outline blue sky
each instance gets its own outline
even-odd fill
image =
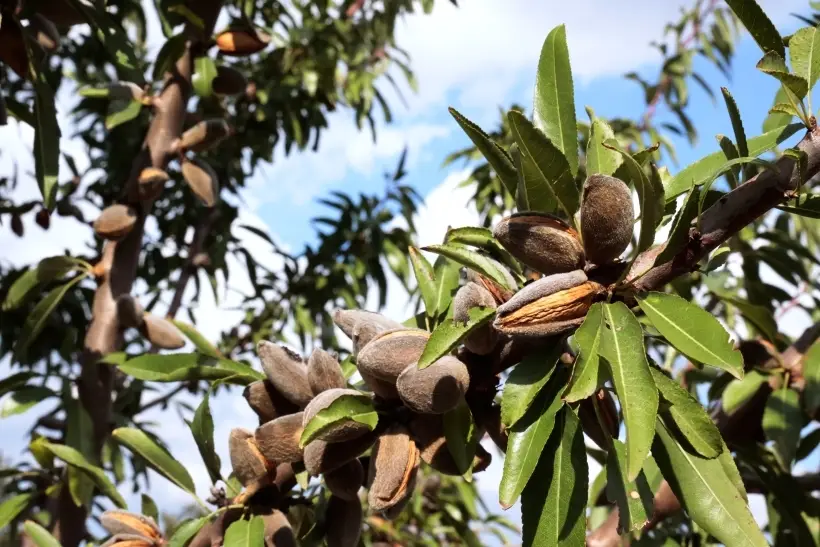
[[[635,119],[644,110],[641,87],[621,75],[634,70],[651,81],[657,75],[659,55],[648,43],[658,38],[665,22],[674,20],[683,1],[632,0],[625,2],[586,0],[565,3],[522,1],[464,0],[458,9],[440,0],[432,16],[414,15],[399,25],[397,42],[410,52],[419,83],[419,93],[406,92],[408,108],[393,100],[394,125],[379,124],[377,142],[373,145],[369,132],[357,132],[350,112],[334,112],[319,151],[276,157],[274,164],[261,166],[242,197],[249,206],[241,213],[240,220],[266,229],[294,253],[316,238],[309,219],[327,211],[315,200],[331,190],[378,193],[383,185],[382,172],[392,170],[405,144],[409,147],[407,182],[428,198],[417,219],[420,245],[439,241],[449,223],[455,226],[477,222],[477,213],[467,205],[470,189],[456,189],[465,172],[461,164],[441,168],[443,157],[470,142],[446,111],[450,105],[488,129],[498,121],[498,107],[518,103],[529,108],[541,41],[554,26],[566,22],[574,78],[578,119],[585,118],[584,106],[589,105],[602,117],[622,116]],[[698,71],[714,85],[717,99],[714,104],[700,88],[692,84],[690,113],[701,139],[693,148],[680,138],[674,138],[681,167],[716,149],[715,133],[733,134],[719,91],[721,84],[728,87],[738,102],[748,136],[758,135],[777,87],[774,80],[753,68],[762,53],[748,37],[743,37],[734,61],[734,79],[729,83],[716,69],[698,60]],[[47,237],[29,220],[25,228],[31,236],[22,241],[5,231],[0,232],[0,260],[21,264],[82,246],[91,236],[85,228],[63,219],[55,219]],[[200,497],[207,497],[208,478],[185,425],[176,417],[153,413],[145,418],[159,422],[174,454],[194,475]],[[227,437],[232,426],[254,427],[255,419],[237,391],[211,401],[216,423],[216,445],[228,474]],[[222,283],[226,296],[219,307],[204,293],[197,311],[200,330],[212,339],[236,322],[240,315],[229,309],[239,298]],[[31,148],[31,131],[13,124],[0,130],[0,149],[10,153],[0,156],[0,173],[10,173],[9,157],[21,158],[24,173]],[[805,0],[761,0],[784,35],[795,29],[799,22],[787,14],[806,10]],[[30,420],[24,416],[3,420],[4,453],[14,459],[22,453]],[[173,510],[189,498],[162,478],[154,476],[150,491],[164,509]],[[493,508],[502,459],[498,458],[478,483]],[[250,235],[244,242],[259,261],[276,268],[277,262],[264,243]],[[404,319],[406,298],[395,281],[386,313]],[[801,331],[806,319],[798,314],[783,321],[789,335]],[[249,289],[249,281],[234,274],[230,290],[242,292]],[[33,180],[25,180],[17,196],[37,195]],[[65,136],[61,144],[65,150],[81,152],[81,145]],[[69,95],[61,95],[60,114],[67,112],[74,102]],[[8,364],[0,361],[0,378],[8,373]],[[50,403],[44,403],[34,412],[46,410]],[[681,168],[669,164],[672,174]],[[390,96],[389,85],[382,88]]]

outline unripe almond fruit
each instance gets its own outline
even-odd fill
[[[229,135],[230,131],[230,127],[226,121],[222,119],[209,119],[198,123],[184,132],[180,138],[178,145],[179,148],[196,152],[200,152],[206,150],[215,146]]]
[[[496,308],[497,304],[495,298],[491,292],[484,287],[471,281],[460,288],[453,299],[453,321],[460,323],[466,323],[469,319],[469,310],[476,307]],[[494,348],[499,337],[490,324],[480,327],[465,338],[463,342],[465,347],[472,352],[479,355],[489,354]]]
[[[313,351],[308,360],[307,375],[308,381],[312,391],[317,395],[326,390],[345,387],[346,383],[340,364],[332,355],[322,349],[318,348]]]
[[[629,244],[633,235],[634,219],[634,209],[630,190],[624,182],[617,178],[599,174],[592,174],[584,183],[580,214],[580,225],[584,248],[588,260],[595,264],[603,264],[615,260],[622,254]]]
[[[229,434],[229,451],[232,469],[239,482],[245,487],[255,483],[268,476],[268,463],[256,444],[253,432],[243,428],[234,428]],[[271,468],[276,469],[272,464]]]
[[[274,509],[271,513],[262,516],[264,527],[264,535],[265,547],[297,547],[298,543],[296,540],[294,532],[286,515],[281,511]]]
[[[359,373],[366,384],[374,394],[385,400],[396,400],[400,399],[395,382],[391,382],[379,379],[366,373],[359,369]]]
[[[395,424],[386,432],[380,436],[375,445],[370,460],[370,468],[368,474],[369,483],[368,502],[371,509],[377,512],[383,512],[405,500],[412,492],[412,488],[419,464],[419,451],[409,434],[407,428],[399,424]]]
[[[134,297],[129,294],[124,294],[117,298],[117,316],[119,323],[122,328],[139,328],[143,322],[144,314],[144,308]]]
[[[156,522],[150,517],[121,510],[108,510],[101,515],[100,521],[103,527],[112,535],[118,535],[122,534],[142,537],[151,540],[156,540],[161,539],[162,535],[157,526]]]
[[[326,535],[327,547],[356,547],[359,543],[363,513],[361,502],[358,497],[347,499],[334,495],[329,500],[326,511]]]
[[[303,412],[279,417],[260,426],[255,433],[256,444],[264,457],[269,461],[279,463],[288,463],[302,461],[303,457],[302,449],[299,448],[299,441],[303,430],[302,426]]]
[[[157,199],[164,188],[165,184],[170,178],[167,172],[161,169],[152,167],[149,167],[142,170],[138,177],[138,182],[137,189],[139,199]]]
[[[304,448],[304,461],[305,467],[309,474],[315,476],[332,471],[357,458],[371,447],[378,437],[373,431],[362,436],[348,441],[337,443],[330,443],[320,440],[314,440]]]
[[[353,459],[342,466],[330,472],[324,474],[324,477],[326,485],[333,495],[346,500],[358,500],[358,492],[364,482],[365,474],[361,462],[357,459]]]
[[[126,236],[133,228],[137,220],[137,211],[132,207],[121,204],[115,204],[104,209],[94,223],[93,227],[96,233],[101,237],[110,240],[119,240]]]
[[[300,407],[289,400],[280,393],[269,380],[263,380],[254,382],[248,385],[242,393],[251,408],[257,415],[260,420],[260,424],[268,422],[282,416],[298,412]]]
[[[378,334],[388,330],[405,329],[404,325],[377,313],[357,309],[351,310],[338,309],[334,312],[333,321],[353,342],[353,353],[355,357],[360,350]]]
[[[257,353],[261,360],[263,370],[273,386],[289,400],[303,409],[314,397],[307,378],[307,370],[300,356],[286,348],[267,341],[261,341],[257,346]]]
[[[212,91],[218,95],[236,95],[244,92],[247,85],[247,81],[244,75],[239,71],[233,68],[225,66],[218,66],[217,73],[211,83]]]
[[[550,275],[532,283],[521,290],[510,300],[498,308],[498,313],[493,325],[499,332],[512,336],[527,336],[538,337],[555,335],[579,326],[593,302],[605,292],[604,286],[589,280],[581,269],[573,272]]]
[[[144,337],[150,341],[153,345],[159,348],[171,350],[181,348],[185,345],[185,341],[182,335],[175,325],[166,319],[154,315],[147,312],[143,314],[143,320],[140,326],[140,330]]]
[[[462,475],[452,456],[446,443],[442,415],[428,415],[420,414],[413,417],[409,424],[409,429],[414,440],[420,451],[420,458],[438,472],[449,475]]]
[[[331,443],[347,441],[361,436],[369,432],[370,428],[366,425],[354,420],[340,420],[328,427],[319,434],[317,438]],[[345,395],[350,395],[361,396],[362,392],[350,389],[337,388],[322,392],[314,398],[306,407],[303,413],[303,427],[307,427],[308,423],[321,411],[328,407],[339,398]]]
[[[442,414],[454,408],[468,389],[470,380],[468,370],[465,364],[455,357],[451,356],[443,356],[425,369],[419,369],[416,363],[410,363],[399,376],[396,384],[399,395],[407,407],[416,412],[427,414]]]
[[[584,267],[584,251],[576,231],[559,218],[547,214],[531,212],[515,214],[500,221],[493,230],[494,236],[512,255],[531,268],[547,275],[575,270]]]
[[[217,199],[219,190],[217,176],[213,170],[206,162],[199,160],[191,160],[185,159],[182,163],[182,171],[183,177],[191,190],[200,200],[207,207],[213,207]]]
[[[372,376],[385,381],[394,382],[401,373],[409,364],[417,362],[422,353],[430,334],[426,331],[419,329],[404,329],[386,331],[378,335],[363,347],[357,356],[357,368]]]
[[[34,13],[29,20],[29,29],[35,36],[37,42],[45,49],[51,52],[55,50],[59,47],[61,37],[54,23],[39,13]]]
[[[269,43],[270,37],[266,34],[258,30],[253,31],[243,28],[227,29],[216,36],[216,42],[217,46],[222,53],[226,55],[239,56],[244,56],[259,52]]]

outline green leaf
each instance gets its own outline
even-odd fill
[[[716,137],[721,149],[729,161],[740,157],[738,150],[732,141],[724,135],[717,134]],[[739,179],[740,181],[741,169],[737,166],[732,168],[730,172],[726,173],[730,188],[734,189],[738,184]]]
[[[554,427],[556,415],[563,405],[560,394],[566,384],[568,367],[561,367],[542,390],[524,416],[508,429],[509,440],[505,457],[502,477],[499,492],[499,501],[503,509],[511,507],[521,494],[536,468],[540,457]]]
[[[172,67],[185,51],[188,38],[186,34],[182,33],[173,36],[167,39],[158,53],[153,68],[152,76],[155,81],[161,81],[166,72],[170,72]]]
[[[195,412],[193,420],[189,425],[194,438],[202,458],[212,482],[215,483],[221,479],[221,462],[219,457],[215,450],[214,441],[214,424],[209,405],[209,399],[210,393],[206,392],[200,404]]]
[[[425,305],[425,311],[429,317],[437,317],[436,286],[436,281],[433,267],[417,248],[410,246],[408,249],[409,255],[422,299]]]
[[[568,163],[573,177],[578,173],[578,147],[573,82],[568,49],[566,39],[566,30],[564,24],[554,28],[548,35],[543,44],[538,65],[534,95],[533,120],[535,127],[543,132],[552,143],[562,152]]]
[[[785,386],[769,395],[765,408],[762,423],[766,438],[774,442],[773,448],[786,469],[790,468],[795,456],[800,438],[800,433],[804,423],[803,413],[800,407],[800,398],[797,392]]]
[[[122,372],[140,380],[149,381],[170,382],[201,379],[212,381],[223,380],[227,383],[239,385],[246,385],[254,381],[265,379],[264,374],[254,370],[245,365],[225,359],[217,359],[196,353],[175,353],[173,354],[144,354],[117,365]]]
[[[67,424],[65,444],[76,450],[91,463],[98,464],[98,457],[95,453],[93,425],[91,417],[79,401],[70,397],[68,386],[64,387],[63,403],[65,407]],[[68,479],[69,491],[74,501],[77,506],[90,506],[94,490],[94,482],[77,468],[71,466],[68,470]]]
[[[478,432],[469,407],[463,397],[457,406],[443,415],[443,422],[446,444],[455,463],[460,472],[469,483],[472,479],[472,465],[478,441]]]
[[[0,531],[4,528],[27,508],[34,498],[35,494],[33,493],[25,493],[7,497],[0,505]]]
[[[748,157],[738,157],[728,161],[710,178],[705,181],[702,186],[698,203],[698,216],[700,217],[706,201],[709,196],[709,191],[717,178],[741,164],[753,164],[762,166],[773,170],[777,172],[779,169],[775,163],[760,158]]]
[[[791,36],[788,43],[789,57],[793,72],[807,81],[810,90],[815,84],[820,76],[820,33],[816,27],[805,27],[800,29]]]
[[[622,166],[628,175],[628,179],[633,183],[637,191],[640,205],[641,223],[640,233],[637,250],[640,252],[647,249],[654,243],[655,231],[663,216],[664,192],[662,185],[653,177],[648,177],[641,165],[632,155],[621,149],[615,140],[609,140],[603,145],[623,155],[624,162]]]
[[[501,421],[508,429],[522,418],[535,399],[537,395],[553,374],[561,353],[560,343],[549,350],[533,351],[524,358],[522,362],[513,368],[504,385],[501,401]]]
[[[141,508],[140,512],[141,514],[154,519],[154,521],[159,522],[159,511],[157,506],[153,499],[148,495],[143,493],[141,496]]]
[[[640,472],[635,480],[629,480],[626,476],[627,461],[626,456],[626,447],[620,440],[613,439],[613,446],[608,455],[606,465],[607,482],[606,486],[607,496],[610,501],[616,503],[619,510],[618,534],[623,534],[630,531],[641,530],[647,521],[653,510],[653,494],[643,470]]]
[[[195,60],[195,71],[192,82],[195,92],[199,97],[206,98],[212,96],[212,82],[217,74],[217,68],[213,59],[207,55],[203,55]]]
[[[736,378],[743,378],[743,359],[741,353],[735,349],[726,330],[714,316],[704,309],[676,295],[656,292],[649,293],[637,296],[638,304],[658,331],[678,350],[696,361],[728,371]]]
[[[238,520],[232,523],[227,529],[224,536],[223,547],[259,547],[265,543],[264,532],[264,522],[261,516],[255,516],[247,520]]]
[[[524,181],[529,205],[534,211],[550,212],[552,203],[556,203],[570,219],[578,211],[580,204],[580,194],[574,180],[570,166],[566,158],[558,148],[520,112],[512,110],[507,114],[511,130],[522,156],[522,162],[530,162],[532,169],[524,169]]]
[[[656,426],[657,440],[653,446],[653,455],[664,476],[693,521],[724,545],[767,547],[767,543],[756,523],[743,498],[739,494],[733,481],[727,474],[719,459],[707,459],[688,451],[677,442],[659,418]]]
[[[210,519],[210,515],[186,521],[179,526],[169,540],[167,547],[186,547],[190,541]]]
[[[35,173],[44,204],[48,210],[54,209],[59,173],[60,138],[61,133],[57,117],[54,94],[41,71],[34,71],[34,117],[35,121],[34,144]]]
[[[773,106],[763,124],[763,131],[766,132],[788,125],[792,121],[793,117],[798,115],[797,111],[792,105],[788,104],[788,96],[786,91],[782,85],[781,85],[776,94],[773,102]],[[782,106],[787,106],[786,110],[781,109]]]
[[[768,340],[773,341],[777,338],[777,325],[771,311],[764,306],[751,304],[744,300],[721,294],[717,295],[724,301],[729,303],[736,307],[740,313],[758,329]]]
[[[105,119],[105,125],[106,129],[110,130],[124,123],[126,123],[136,118],[140,114],[143,104],[137,101],[117,99],[110,102],[108,108],[108,112]]]
[[[712,272],[725,264],[729,257],[732,251],[729,247],[720,247],[713,252],[704,268],[705,272]]]
[[[29,371],[24,372],[19,372],[4,378],[0,382],[0,397],[25,385],[28,380],[37,376],[37,375]]]
[[[818,428],[805,435],[800,441],[795,456],[795,461],[800,461],[808,457],[820,444],[820,428]]]
[[[21,414],[48,398],[56,395],[51,389],[41,386],[24,386],[5,398],[0,406],[0,419]]]
[[[615,138],[612,128],[603,120],[595,118],[591,124],[590,135],[587,145],[586,168],[588,175],[597,174],[612,175],[623,162],[621,155],[607,147],[603,146],[604,142]]]
[[[485,255],[461,245],[450,243],[439,245],[432,245],[422,248],[422,250],[442,255],[479,273],[489,278],[502,287],[511,291],[515,291],[517,287],[512,286],[512,281],[509,275],[505,270],[503,265],[497,261]]]
[[[37,547],[61,547],[61,543],[43,527],[34,521],[28,520],[23,524],[23,531],[33,543]]]
[[[749,156],[748,145],[740,113],[735,100],[729,91],[726,87],[722,87],[721,89],[731,121],[737,145],[738,154],[741,158]]]
[[[521,273],[519,262],[494,238],[491,229],[482,227],[466,226],[457,228],[449,228],[445,235],[445,243],[454,243],[473,246],[483,249],[501,258],[503,262],[517,273]]]
[[[460,278],[458,263],[450,260],[444,256],[439,255],[434,263],[434,277],[436,281],[435,295],[435,310],[438,317],[444,314],[450,307],[453,297],[459,286]]]
[[[820,341],[816,341],[809,349],[804,356],[803,371],[805,385],[803,395],[803,403],[807,411],[810,415],[814,415],[820,407]]]
[[[110,498],[119,508],[126,508],[127,504],[117,490],[115,485],[110,481],[103,469],[90,463],[80,452],[68,446],[48,442],[44,442],[43,446],[49,450],[55,457],[80,470],[88,476],[100,490],[103,494]]]
[[[661,413],[667,423],[672,423],[696,452],[707,458],[714,458],[720,455],[724,446],[720,433],[714,423],[699,402],[688,392],[658,369],[651,368],[653,378],[662,398],[667,402],[668,406],[661,406]]]
[[[777,208],[785,212],[815,219],[820,219],[820,195],[810,195],[806,194],[798,198],[793,205],[786,205],[778,206]]]
[[[627,466],[627,478],[631,481],[637,477],[649,452],[652,443],[655,418],[658,410],[659,396],[646,357],[642,330],[639,322],[623,302],[603,306],[604,323],[600,349],[600,355],[605,358],[610,368],[614,386],[622,409],[626,430]]]
[[[601,330],[603,323],[602,303],[595,303],[590,308],[583,322],[573,336],[572,340],[576,355],[571,379],[563,397],[566,402],[576,402],[591,396],[599,386],[599,375],[600,361],[598,352],[601,338]]]
[[[748,496],[740,473],[735,463],[734,457],[723,439],[721,437],[722,446],[722,450],[717,459],[720,463],[723,469],[741,497],[744,501],[748,502]]]
[[[588,490],[588,466],[584,445],[583,432],[578,419],[566,405],[557,417],[555,426],[545,449],[541,454],[537,468],[522,494],[522,511],[523,545],[534,547],[575,547],[584,545],[586,523],[585,512]]]
[[[374,430],[379,420],[379,416],[374,407],[372,397],[364,392],[356,395],[348,394],[342,395],[334,400],[330,405],[317,413],[304,428],[299,441],[300,447],[304,447],[336,424],[354,422],[367,426],[370,430]]]
[[[761,60],[757,63],[756,68],[765,73],[772,76],[780,81],[785,87],[787,94],[790,92],[793,94],[792,101],[797,102],[805,97],[808,91],[808,82],[800,76],[790,73],[784,59],[783,55],[773,52],[767,52]]]
[[[727,0],[727,3],[749,32],[762,50],[766,52],[772,51],[777,53],[782,57],[786,56],[782,38],[771,21],[760,7],[755,0]]]
[[[193,326],[187,323],[170,317],[170,320],[194,345],[199,352],[205,355],[219,359],[225,356]]]
[[[195,488],[192,479],[185,467],[169,453],[141,430],[133,428],[119,427],[112,432],[112,436],[119,442],[127,447],[135,454],[143,458],[150,467],[175,484],[190,493],[195,493]]]
[[[671,260],[685,247],[689,240],[689,234],[692,222],[698,214],[698,208],[700,193],[700,188],[696,187],[692,187],[684,202],[676,214],[665,246],[661,252],[657,257],[654,263],[659,265],[667,262]]]
[[[482,154],[512,196],[516,195],[518,176],[511,157],[498,145],[479,127],[450,106],[449,112]]]
[[[44,284],[59,279],[71,271],[83,269],[83,263],[77,259],[67,256],[59,255],[41,260],[35,267],[29,269],[14,281],[7,294],[2,307],[3,311],[15,309],[21,305],[29,293],[40,284]]]
[[[727,157],[721,150],[691,164],[676,175],[665,184],[665,199],[667,203],[694,186],[699,186],[712,177],[727,161]],[[748,140],[749,156],[756,157],[773,148],[799,131],[806,128],[803,124],[792,124],[775,128],[763,134]]]
[[[721,402],[723,410],[728,414],[732,413],[752,397],[758,390],[760,386],[768,381],[768,377],[755,370],[752,370],[745,374],[743,380],[734,380],[729,383],[724,390],[721,396]]]
[[[488,307],[477,307],[469,310],[469,318],[467,322],[463,323],[450,319],[446,319],[433,330],[418,361],[418,369],[425,369],[441,357],[448,354],[456,348],[465,337],[478,328],[486,324],[495,317],[496,309]]]

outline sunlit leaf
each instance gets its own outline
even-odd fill
[[[195,492],[193,481],[186,468],[169,453],[141,430],[132,428],[123,427],[115,429],[112,433],[114,439],[128,447],[132,452],[145,460],[148,465],[160,474],[181,488],[191,493]]]
[[[572,337],[576,357],[571,379],[563,397],[568,402],[576,402],[592,395],[598,387],[600,382],[599,375],[600,362],[599,351],[603,321],[602,304],[596,303],[591,306],[582,324]]]
[[[501,419],[503,424],[509,428],[522,418],[554,371],[561,353],[560,344],[559,347],[544,351],[535,351],[526,356],[523,361],[513,368],[504,385],[501,401]]]
[[[443,419],[443,425],[447,447],[458,469],[467,481],[472,481],[472,465],[478,441],[478,432],[469,406],[462,396],[460,401],[456,407],[444,414]]]
[[[628,480],[626,476],[627,463],[625,445],[617,439],[612,439],[613,445],[608,455],[606,465],[606,473],[607,479],[606,488],[607,496],[611,502],[616,503],[619,510],[619,519],[618,532],[622,534],[630,531],[642,529],[652,514],[653,506],[653,493],[642,470],[635,480]]]
[[[190,428],[204,463],[212,482],[215,483],[221,479],[221,462],[214,445],[214,422],[211,414],[209,397],[210,393],[206,392],[201,402],[195,411],[193,420],[189,424]]]
[[[478,328],[486,324],[494,318],[496,309],[488,307],[477,307],[469,310],[469,319],[465,324],[451,319],[446,319],[433,330],[418,361],[418,369],[425,369],[441,357],[448,354],[456,348],[463,339]]]
[[[380,418],[373,405],[373,401],[370,395],[362,393],[357,395],[345,394],[338,397],[328,406],[317,413],[304,428],[299,441],[300,447],[304,447],[330,428],[342,423],[355,422],[367,426],[370,430],[374,430]]]
[[[763,416],[762,425],[767,438],[774,442],[773,448],[778,455],[783,465],[788,469],[794,459],[800,438],[801,430],[803,426],[803,413],[800,407],[800,398],[797,392],[785,386],[770,394],[767,400]]]
[[[771,21],[760,7],[755,0],[727,0],[727,3],[735,14],[745,26],[759,46],[765,53],[770,51],[778,53],[782,57],[786,56],[782,38]]]

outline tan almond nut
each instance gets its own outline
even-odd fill
[[[216,75],[211,83],[212,91],[218,95],[236,95],[244,92],[247,85],[247,81],[244,75],[239,71],[231,67],[225,66],[218,66]]]
[[[256,483],[269,476],[269,466],[267,460],[262,454],[256,443],[253,432],[243,428],[234,428],[229,434],[229,453],[233,472],[243,487]],[[270,469],[275,470],[275,466],[271,464]]]
[[[143,321],[144,309],[140,303],[130,294],[122,294],[117,300],[117,316],[119,323],[122,328],[139,328]]]
[[[409,429],[414,440],[420,451],[420,458],[438,472],[449,475],[462,475],[450,452],[446,442],[442,415],[418,414],[409,422]]]
[[[244,397],[253,411],[256,413],[260,420],[260,424],[268,422],[282,416],[295,413],[299,411],[300,407],[289,400],[280,393],[269,380],[263,380],[250,383],[243,392]]]
[[[207,207],[213,207],[218,197],[219,189],[217,176],[213,169],[206,162],[199,160],[193,160],[185,159],[182,163],[182,173],[185,181],[191,190],[202,203]]]
[[[224,55],[241,56],[251,55],[260,51],[269,43],[270,37],[266,34],[258,30],[253,31],[243,28],[237,28],[224,31],[217,35],[216,40],[217,47]]]
[[[544,213],[522,212],[503,219],[495,227],[493,233],[497,240],[514,256],[529,267],[547,275],[572,271],[583,267],[585,262],[583,249],[577,233],[561,219]]]
[[[366,373],[359,369],[359,373],[366,384],[374,394],[385,400],[399,400],[400,398],[395,382],[391,382],[379,379]]]
[[[104,209],[95,221],[93,225],[94,230],[98,236],[110,240],[118,240],[124,238],[133,228],[137,220],[137,212],[133,207],[121,204],[115,204]]]
[[[327,487],[333,495],[346,500],[358,500],[358,493],[364,482],[365,474],[361,462],[357,459],[353,459],[342,466],[330,472],[324,474],[324,479]]]
[[[368,472],[368,502],[371,509],[377,512],[383,512],[403,501],[412,493],[412,489],[419,464],[419,452],[406,427],[400,424],[394,424],[389,430],[382,434],[376,442],[370,460],[370,468]]]
[[[494,295],[483,286],[471,281],[458,290],[453,300],[453,318],[454,322],[466,323],[469,319],[469,310],[476,307],[496,308],[497,304]],[[470,351],[478,355],[488,355],[494,348],[498,340],[498,335],[494,330],[491,325],[487,324],[480,327],[465,338],[463,342],[465,347]]]
[[[419,329],[404,329],[382,332],[365,345],[358,354],[356,360],[358,369],[369,375],[388,382],[394,382],[404,369],[410,364],[418,361],[429,338],[430,334],[426,331]]]
[[[29,29],[34,35],[37,42],[46,50],[52,52],[56,50],[59,46],[61,37],[54,23],[39,13],[34,13],[29,20]]]
[[[279,417],[260,426],[255,432],[256,443],[266,460],[278,463],[289,463],[303,461],[303,451],[299,447],[299,441],[303,430],[302,426],[303,416],[302,411],[294,414]]]
[[[308,381],[312,391],[316,395],[330,389],[343,388],[347,385],[340,365],[336,358],[329,353],[320,348],[316,348],[311,354],[308,360],[307,373]]]
[[[592,174],[584,183],[580,214],[580,228],[587,259],[594,264],[603,264],[617,259],[627,248],[632,238],[634,229],[634,208],[630,190],[624,182],[617,178],[599,174]]]
[[[286,515],[280,511],[275,509],[270,513],[262,516],[264,528],[265,547],[297,547],[298,545],[294,532]]]
[[[423,369],[419,369],[416,363],[410,363],[399,376],[396,384],[399,395],[407,407],[416,412],[426,414],[442,414],[454,408],[459,402],[469,387],[470,378],[467,366],[454,356],[443,356],[429,366]]]
[[[582,270],[547,276],[525,287],[506,303],[498,308],[498,313],[493,324],[497,331],[511,336],[530,337],[552,336],[575,328],[581,324],[589,308],[605,290],[603,286],[595,282],[586,280],[586,276]]]
[[[158,540],[147,539],[139,535],[131,534],[116,534],[100,546],[103,547],[154,547],[158,544]]]
[[[370,428],[366,425],[351,419],[346,419],[334,423],[319,434],[317,438],[332,443],[337,442],[341,442],[357,438],[369,432]],[[321,411],[327,408],[340,397],[347,395],[354,395],[359,396],[364,393],[353,389],[337,388],[322,392],[314,398],[306,407],[303,414],[303,427],[307,427],[308,423]]]
[[[143,315],[143,320],[139,330],[145,338],[158,348],[171,350],[182,348],[185,344],[185,340],[180,332],[175,325],[166,319],[146,312]]]
[[[122,510],[108,510],[103,513],[100,518],[101,525],[112,535],[128,535],[140,537],[149,540],[155,540],[160,539],[162,535],[156,523],[152,518],[140,514],[132,513]]]
[[[181,149],[199,152],[212,148],[227,137],[230,132],[230,128],[227,122],[223,119],[209,119],[200,122],[191,127],[184,132],[180,138],[178,145]]]
[[[156,199],[161,193],[164,188],[165,184],[170,178],[167,172],[161,169],[152,167],[148,167],[141,171],[138,177],[137,193],[140,199]]]
[[[326,535],[327,547],[355,547],[359,544],[363,515],[362,504],[358,497],[347,499],[333,495],[328,502],[326,513]]]
[[[351,310],[338,309],[334,312],[333,321],[353,342],[353,355],[356,356],[361,349],[377,335],[388,330],[396,330],[405,328],[403,325],[378,313],[355,309]]]
[[[350,461],[357,458],[373,445],[378,436],[375,432],[370,432],[362,436],[348,441],[337,443],[330,443],[320,440],[314,440],[304,448],[304,461],[305,467],[309,474],[315,476],[333,471]]]
[[[293,403],[303,409],[314,397],[307,378],[307,370],[300,356],[282,346],[266,341],[261,341],[257,346],[257,353],[261,360],[263,369],[268,379],[278,391]]]

